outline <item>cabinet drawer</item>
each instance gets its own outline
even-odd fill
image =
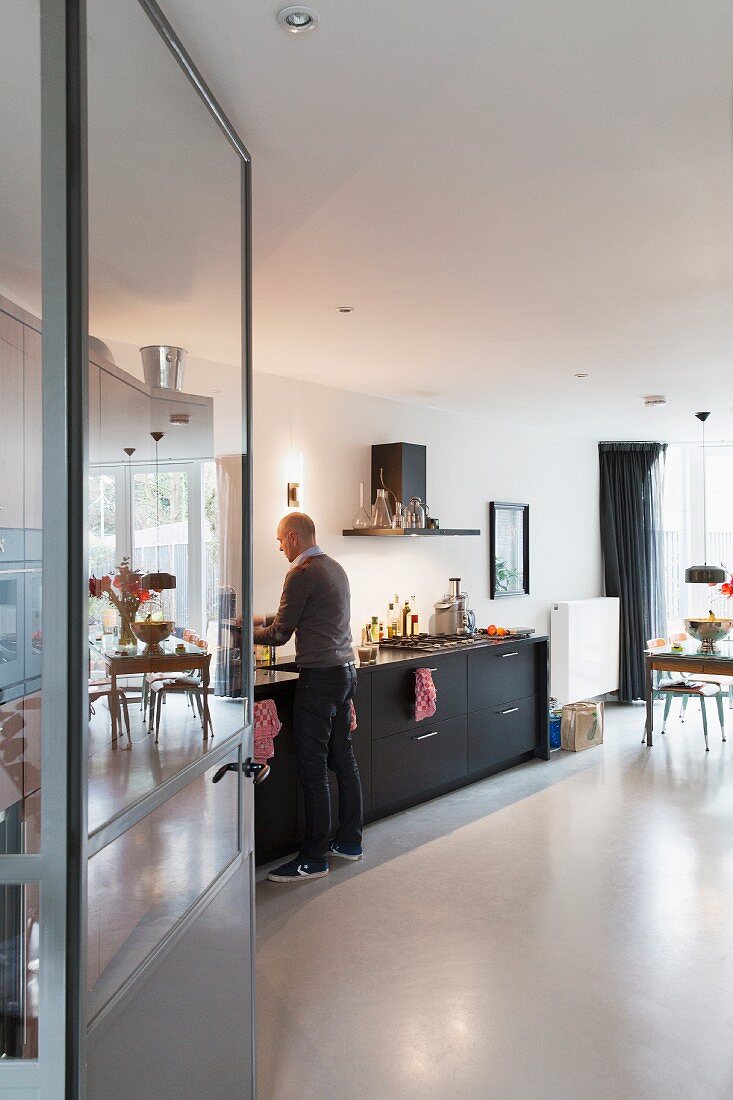
[[[372,745],[372,807],[377,810],[420,795],[466,775],[467,765],[466,716],[461,716],[436,725],[430,720],[421,723],[418,728],[374,741]]]
[[[466,701],[467,664],[465,652],[446,655],[427,655],[424,661],[407,667],[401,665],[376,669],[372,674],[372,734],[374,739],[385,737],[415,727],[415,672],[418,667],[429,667],[436,670],[432,673],[437,693],[437,709],[433,718],[425,721],[437,723],[466,713]]]
[[[538,690],[536,661],[538,650],[536,645],[508,645],[494,649],[479,649],[468,654],[468,712],[498,706],[504,702],[536,694]]]
[[[538,743],[537,729],[538,701],[536,696],[506,703],[494,708],[470,713],[467,720],[468,762],[469,774],[503,763],[526,752],[534,751]]]

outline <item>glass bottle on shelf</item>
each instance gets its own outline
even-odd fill
[[[392,524],[392,518],[389,508],[386,489],[377,489],[376,496],[372,511],[371,526],[379,529],[391,528]]]
[[[365,497],[365,484],[362,480],[360,483],[360,504],[359,509],[352,521],[352,528],[356,530],[365,529],[371,527],[371,519],[365,507],[364,501]]]

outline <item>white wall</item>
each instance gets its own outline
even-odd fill
[[[482,418],[446,412],[258,373],[254,385],[254,573],[255,613],[276,609],[287,564],[275,541],[276,522],[287,511],[286,483],[302,470],[302,509],[314,517],[321,548],[340,561],[351,578],[354,639],[372,613],[384,618],[391,595],[415,596],[422,629],[426,629],[432,606],[447,590],[449,576],[461,576],[480,625],[533,626],[546,633],[551,602],[602,595],[598,508],[598,460],[596,443]],[[359,480],[370,490],[371,444],[397,441],[424,444],[427,448],[427,501],[443,527],[479,527],[482,536],[407,540],[343,538],[357,509]],[[488,504],[492,499],[530,503],[530,596],[489,601]]]

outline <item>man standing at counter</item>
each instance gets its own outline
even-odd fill
[[[279,522],[276,539],[290,564],[277,613],[271,621],[254,618],[254,644],[281,646],[295,633],[297,666],[300,674],[295,695],[293,723],[298,779],[305,801],[305,833],[299,855],[269,873],[268,879],[278,882],[294,882],[329,874],[328,854],[351,861],[362,859],[362,792],[358,767],[353,752],[350,730],[353,697],[357,686],[350,626],[350,591],[348,578],[343,568],[316,545],[314,521],[304,513],[289,513]],[[339,827],[329,847],[331,816],[328,768],[337,776],[339,796]]]

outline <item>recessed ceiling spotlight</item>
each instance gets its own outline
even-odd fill
[[[666,403],[666,397],[662,395],[647,395],[643,398],[645,406],[650,407],[665,405]]]
[[[301,6],[288,6],[278,12],[277,17],[278,22],[289,32],[296,33],[315,29],[320,21],[320,17],[312,8]]]
[[[339,313],[346,314],[353,312],[353,307],[349,306],[341,306],[336,308]]]
[[[573,376],[577,379],[585,379],[589,377],[589,373],[577,373]]]

